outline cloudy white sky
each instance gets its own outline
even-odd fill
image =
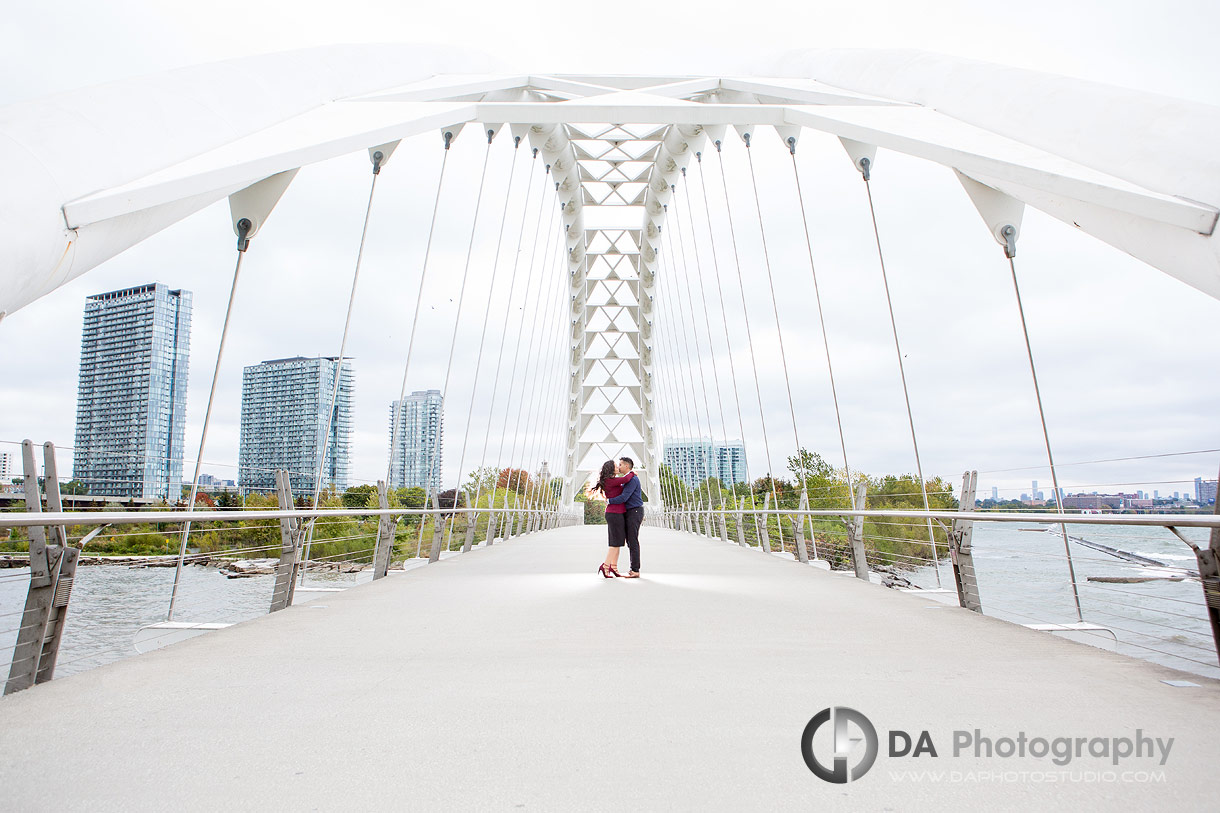
[[[798,48],[911,47],[1079,77],[1216,104],[1220,10],[1213,3],[1064,2],[866,2],[772,6],[752,17],[741,3],[672,4],[627,2],[538,8],[507,4],[287,3],[221,1],[192,7],[134,2],[30,4],[5,10],[0,27],[0,104],[188,64],[337,42],[424,42],[482,50],[512,68],[550,72],[739,73],[760,69],[781,53]],[[1062,463],[1220,448],[1214,417],[1220,389],[1210,356],[1220,303],[1036,211],[1027,211],[1018,261],[1052,442]],[[980,469],[980,490],[1018,496],[1033,478],[1050,486],[1021,336],[1003,257],[948,169],[883,152],[874,187],[925,471],[957,480],[964,468]],[[241,366],[272,357],[336,353],[367,188],[369,163],[361,153],[302,170],[249,256],[220,384],[205,471],[232,478],[237,456]],[[82,304],[88,294],[155,280],[195,292],[187,456],[197,445],[232,263],[232,236],[223,204],[197,214],[7,318],[0,327],[0,442],[31,438],[71,446]],[[853,467],[876,473],[912,471],[913,462],[862,185],[834,139],[810,134],[799,155]],[[374,480],[384,472],[387,404],[398,392],[440,155],[434,136],[401,147],[380,181],[350,353],[357,358],[353,480]],[[840,462],[787,153],[771,138],[755,154],[803,445]],[[441,385],[484,147],[465,135],[453,150],[433,259],[436,276],[426,291],[409,389]],[[492,253],[512,157],[510,143],[500,138],[492,148],[483,218],[478,229],[448,427],[448,479],[456,478],[478,340],[474,326],[487,303]],[[1208,454],[1062,467],[1061,482],[1069,489],[1190,491],[1194,476],[1215,477],[1220,455]],[[754,285],[749,301],[774,468],[794,446],[769,299]],[[743,152],[735,142],[726,153],[729,186],[743,202],[736,210],[746,274],[762,273]],[[543,355],[535,388],[540,404],[556,398],[560,358]],[[745,415],[752,475],[766,469],[756,408]],[[489,383],[474,397],[475,437],[481,437]],[[509,209],[519,221],[526,174],[520,164]],[[509,302],[511,336],[522,319],[536,319]],[[729,331],[740,365],[743,335]],[[503,294],[493,294],[492,313],[502,313]],[[724,370],[724,343],[712,343]]]

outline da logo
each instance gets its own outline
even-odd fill
[[[809,769],[822,780],[834,783],[844,783],[857,780],[866,774],[875,762],[879,745],[876,730],[867,717],[858,711],[845,707],[831,707],[823,710],[810,719],[804,730],[801,740],[801,749],[804,760]],[[814,751],[814,737],[820,727],[829,722],[831,724],[832,742],[831,767],[820,761]],[[849,770],[849,763],[856,744],[862,741],[865,746],[863,755]]]

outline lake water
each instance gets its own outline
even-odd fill
[[[1133,564],[1075,542],[1071,543],[1084,620],[1110,629],[1117,639],[1118,652],[1219,679],[1220,673],[1198,579],[1119,584],[1089,582],[1089,576],[1148,576],[1185,575],[1197,567],[1191,549],[1164,529],[1114,528],[1103,526],[1069,526],[1069,535],[1159,560],[1167,567]],[[1017,623],[1071,623],[1077,621],[1061,535],[1033,524],[977,523],[973,534],[974,555],[984,613]],[[79,567],[56,674],[63,677],[136,654],[131,641],[140,627],[164,620],[174,574],[173,568],[134,569],[116,566]],[[183,570],[175,621],[240,622],[267,613],[274,576],[228,579],[213,568],[189,566]],[[0,570],[0,667],[7,668],[28,586],[28,569]],[[371,580],[371,571],[354,574],[309,574],[309,586],[350,586]],[[927,565],[906,574],[915,585],[936,589],[936,569]],[[947,560],[940,567],[942,587],[953,592],[953,573]],[[1198,529],[1184,532],[1198,544],[1206,546],[1208,533]]]

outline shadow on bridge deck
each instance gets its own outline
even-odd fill
[[[646,526],[643,580],[607,580],[593,574],[603,552],[603,528],[564,528],[463,555],[152,653],[37,687],[0,701],[0,797],[10,809],[150,809],[216,807],[276,809],[707,809],[988,807],[1201,809],[1212,804],[1220,684],[727,544]],[[1176,738],[1167,761],[1081,757],[1062,768],[1045,759],[953,757],[953,731],[977,729],[989,737],[1131,737]],[[829,706],[849,706],[869,716],[881,737],[881,754],[871,772],[847,786],[824,783],[805,767],[798,744],[809,717]],[[889,729],[930,732],[939,757],[891,758],[885,754]],[[1164,771],[1164,782],[1105,781],[1129,770]],[[945,771],[940,781],[895,775],[897,771]],[[1199,688],[1172,688],[1161,679],[1190,678]]]

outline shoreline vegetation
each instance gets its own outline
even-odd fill
[[[803,486],[811,510],[851,509],[851,493],[861,482],[867,486],[866,508],[871,509],[923,510],[924,504],[918,478],[912,474],[870,476],[853,470],[850,480],[844,470],[834,468],[817,453],[802,449],[787,459],[789,478],[774,477],[769,473],[750,482],[736,483],[731,488],[718,478],[710,477],[692,487],[683,482],[666,463],[659,470],[662,491],[670,510],[726,510],[725,531],[729,541],[737,541],[740,515],[741,534],[748,545],[758,546],[760,537],[768,539],[772,550],[781,550],[796,555],[796,516],[783,516],[773,515],[764,520],[748,512],[772,508],[798,510]],[[878,571],[909,570],[933,561],[928,522],[892,517],[866,518],[863,529],[864,544],[870,567]],[[828,517],[808,517],[802,527],[809,553],[827,561],[835,569],[851,569],[852,563],[845,521]],[[957,510],[958,503],[951,485],[941,477],[925,478],[929,507],[934,510]],[[586,524],[604,523],[604,502],[589,500],[586,504]],[[939,555],[947,556],[947,535],[944,528],[935,524],[930,527]],[[713,536],[721,531],[714,525]]]
[[[147,522],[106,528],[86,545],[81,558],[83,564],[111,564],[141,567],[170,566],[120,560],[131,557],[176,563],[183,528],[180,523],[156,522],[155,513],[183,507],[164,503],[143,509],[150,516]],[[485,468],[471,473],[461,492],[450,489],[436,496],[441,510],[456,507],[530,508],[559,494],[560,478],[545,479],[522,470]],[[240,520],[225,522],[192,521],[186,560],[253,560],[278,557],[281,546],[280,522],[265,520]],[[378,518],[340,517],[315,522],[308,565],[310,570],[330,570],[371,564],[375,548]],[[429,552],[438,525],[434,518],[405,514],[397,523],[391,565]],[[248,494],[243,501],[232,493],[200,491],[195,505],[198,509],[231,511],[276,509],[279,505],[274,495]],[[319,508],[378,508],[377,488],[361,484],[342,491],[322,491]],[[464,545],[469,528],[467,515],[449,515],[443,525],[446,540],[441,549],[458,550]],[[11,559],[29,551],[26,529],[16,528],[6,534],[0,529],[0,569],[7,553]],[[391,490],[387,496],[391,507],[423,508],[428,497],[422,487]],[[474,542],[486,540],[489,524],[488,513],[476,517]],[[77,525],[66,528],[70,543],[76,543],[96,526]],[[294,505],[306,509],[312,504],[311,496],[298,493]],[[94,511],[119,510],[115,505],[103,505]],[[15,503],[8,511],[24,511],[24,503]],[[503,537],[503,531],[497,527],[494,536]]]

